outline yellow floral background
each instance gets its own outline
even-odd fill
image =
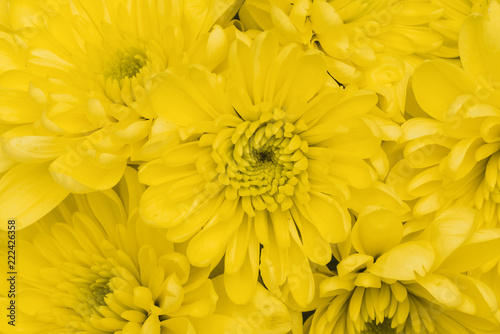
[[[500,334],[500,57],[500,1],[491,0],[0,0],[0,252],[3,259],[0,283],[0,333],[179,334]]]

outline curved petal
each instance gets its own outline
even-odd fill
[[[292,325],[290,313],[285,304],[272,294],[258,282],[255,292],[248,304],[242,305],[236,305],[232,303],[225,292],[224,285],[224,279],[222,275],[213,279],[214,287],[219,297],[215,314],[230,317],[234,319],[238,319],[243,326],[241,333],[246,333],[245,329],[250,328],[253,330],[248,333],[286,333],[291,329]],[[224,326],[218,331],[212,333],[223,333]],[[226,333],[238,333],[238,331],[229,331]]]
[[[8,219],[16,219],[18,229],[23,228],[33,223],[45,215],[60,203],[70,193],[53,179],[48,169],[48,163],[43,164],[21,164],[13,168],[3,176],[0,182],[0,211],[1,229],[6,230]]]
[[[175,318],[172,318],[162,321],[161,324],[162,329],[166,329],[168,333],[175,334],[195,334],[200,333],[195,330],[195,329],[192,324],[187,317],[179,317]]]
[[[74,193],[85,193],[98,190],[105,190],[114,187],[121,179],[127,165],[126,159],[113,155],[102,154],[98,159],[105,158],[107,155],[111,160],[111,165],[107,167],[99,166],[95,159],[87,156],[75,150],[69,150],[67,153],[61,156],[52,163],[49,168],[55,180],[62,186]]]
[[[305,217],[317,228],[323,239],[331,243],[344,241],[348,236],[350,229],[350,216],[346,209],[339,204],[336,200],[321,194],[311,194],[311,198],[304,208],[300,204],[298,208]]]
[[[475,76],[484,80],[490,79],[493,75],[493,80],[497,82],[500,80],[500,64],[498,60],[500,57],[500,37],[498,33],[500,30],[500,4],[496,1],[491,1],[489,10],[487,16],[477,15],[471,15],[465,20],[461,29],[459,40],[460,57],[464,67],[467,72]]]
[[[440,266],[439,268],[453,270],[460,273],[472,270],[498,257],[498,251],[500,248],[500,229],[487,229],[483,230],[479,230],[473,234],[471,238],[452,253],[448,257]]]
[[[377,207],[371,207],[364,210],[359,214],[358,219],[353,228],[351,236],[353,241],[353,244],[356,248],[356,244],[361,245],[361,249],[356,249],[360,252],[364,251],[365,253],[374,257],[379,256],[399,244],[403,236],[403,226],[402,222],[403,218],[386,209]]]
[[[219,219],[213,224],[209,225],[193,237],[189,243],[186,253],[188,258],[192,265],[203,267],[211,264],[216,265],[222,256],[229,240],[231,236],[241,224],[243,217],[243,209],[239,205],[234,215],[225,221]]]
[[[400,244],[378,258],[377,260],[367,271],[384,278],[400,280],[414,280],[420,276],[424,276],[429,270],[434,262],[434,252],[430,244],[426,242],[407,242],[409,243]]]
[[[461,178],[468,174],[474,167],[478,161],[476,159],[476,152],[484,143],[483,138],[470,138],[461,141],[454,146],[451,150],[446,159],[447,164],[446,164],[448,172],[453,179],[456,180]]]
[[[447,210],[438,216],[431,224],[429,228],[430,240],[435,250],[436,262],[437,266],[470,237],[474,230],[474,219],[475,215],[473,210],[468,208],[459,207]]]
[[[443,121],[450,105],[455,98],[463,94],[474,94],[474,85],[471,77],[466,74],[463,70],[448,62],[439,60],[425,62],[415,70],[413,78],[413,90],[418,103],[428,114],[438,120]]]
[[[417,283],[406,286],[409,291],[414,293],[417,295],[422,296],[432,302],[436,302],[451,308],[458,308],[464,301],[464,297],[458,286],[450,279],[441,275],[432,273],[418,280]]]

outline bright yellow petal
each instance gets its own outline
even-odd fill
[[[16,219],[18,229],[28,226],[33,223],[46,214],[56,206],[67,196],[69,192],[54,181],[48,169],[48,163],[44,164],[21,164],[15,167],[5,174],[0,181],[0,218],[2,222],[1,228],[6,230],[8,219]]]
[[[474,94],[474,85],[471,77],[467,75],[464,71],[448,62],[439,60],[424,63],[416,69],[413,78],[413,90],[418,103],[428,114],[438,120],[443,121],[450,105],[452,101],[460,95],[465,94]]]
[[[100,158],[105,159],[107,155],[112,160],[118,160],[115,162],[113,161],[111,166],[107,167],[102,167],[97,165],[94,159],[82,154],[75,150],[68,150],[70,151],[56,159],[50,166],[50,170],[55,180],[64,187],[74,193],[84,193],[99,190],[104,190],[109,189],[116,185],[122,177],[126,166],[126,161],[121,157],[101,153]]]
[[[479,230],[473,234],[471,238],[452,253],[449,256],[441,265],[440,268],[453,270],[460,273],[472,270],[498,257],[498,251],[500,248],[500,230],[496,229],[491,230]]]
[[[367,271],[384,278],[387,278],[399,280],[413,280],[420,276],[424,276],[430,269],[434,261],[434,253],[432,247],[427,242],[407,242],[399,245],[393,248],[388,252],[379,257],[376,261]]]
[[[500,4],[496,1],[491,1],[489,10],[487,15],[483,16],[478,14],[472,15],[464,21],[460,35],[459,44],[460,55],[463,65],[467,72],[479,78],[483,78],[483,83],[490,79],[497,82],[500,80],[500,64],[498,60],[500,56],[500,36],[497,34],[500,29]]]

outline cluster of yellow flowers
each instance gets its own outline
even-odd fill
[[[17,222],[16,323],[6,318],[0,322],[1,333],[178,334],[425,334],[500,334],[500,51],[500,0],[0,0],[0,229],[0,255],[8,258],[8,222]],[[0,278],[0,307],[5,311],[12,301],[7,280]]]

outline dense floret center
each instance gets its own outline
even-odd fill
[[[125,78],[134,78],[147,63],[147,58],[144,52],[140,51],[139,49],[131,48],[132,49],[118,51],[115,55],[113,59],[107,63],[106,67],[105,76],[115,79],[119,81]]]

